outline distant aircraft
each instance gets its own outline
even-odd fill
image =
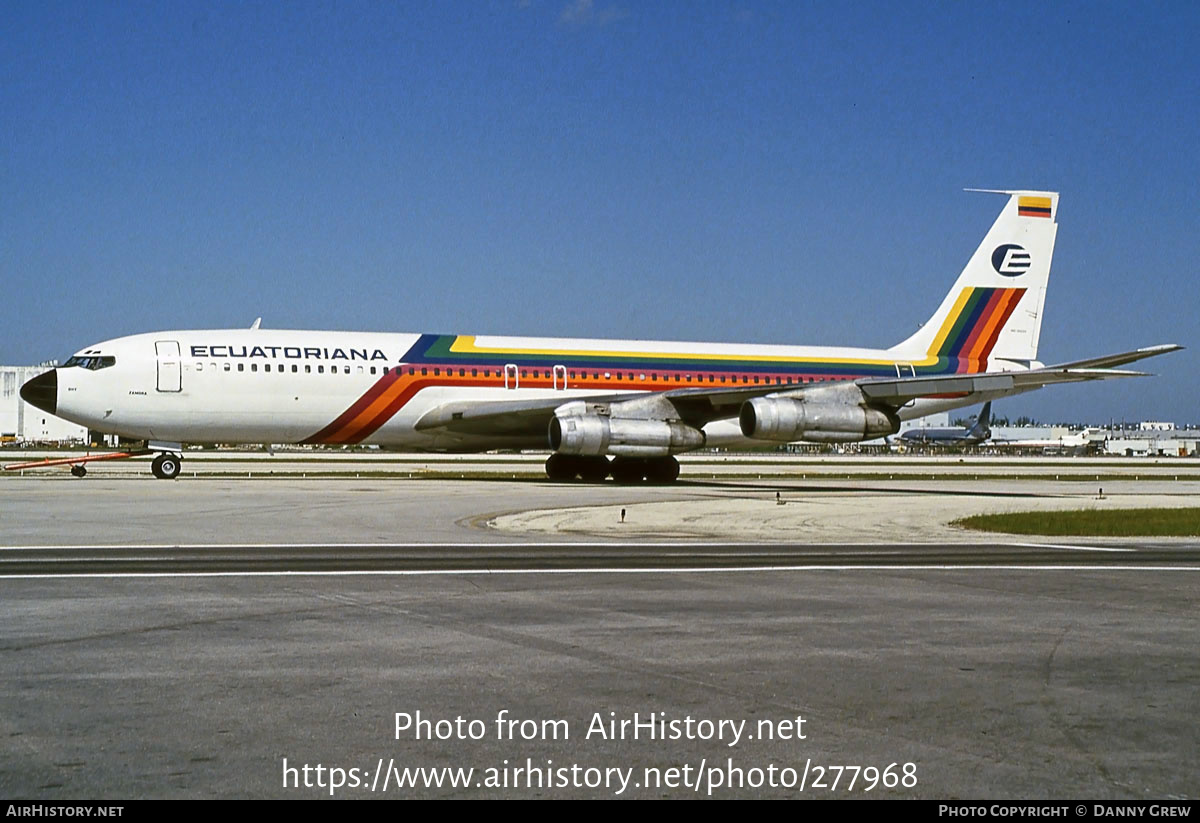
[[[915,334],[889,349],[451,335],[248,329],[156,332],[94,343],[22,387],[20,396],[39,408],[97,431],[145,441],[156,477],[178,476],[183,443],[365,444],[435,451],[549,449],[545,473],[554,480],[674,481],[680,472],[676,454],[715,445],[856,442],[896,433],[901,421],[1038,389],[1045,385],[1140,375],[1116,367],[1181,347],[1162,345],[1045,368],[1036,357],[1056,230],[1057,193],[1007,190],[1007,203],[935,313]],[[630,284],[630,301],[646,297]],[[84,459],[74,459],[73,468],[82,475]]]
[[[991,401],[985,403],[978,417],[970,427],[913,428],[899,435],[899,441],[910,445],[957,446],[976,445],[985,441],[992,435],[989,425],[991,410]]]
[[[1021,449],[1040,450],[1044,452],[1061,452],[1071,454],[1083,454],[1096,444],[1103,444],[1106,439],[1106,432],[1103,428],[1091,427],[1072,434],[1068,434],[1056,439],[1019,439],[1013,440],[1001,439],[993,440],[991,445],[1000,449]]]

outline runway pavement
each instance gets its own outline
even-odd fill
[[[336,797],[582,797],[586,796],[1148,798],[1195,797],[1200,696],[1198,541],[968,539],[942,522],[948,510],[1056,504],[1071,491],[1054,485],[928,487],[783,484],[787,505],[776,506],[772,483],[634,489],[539,483],[344,481],[48,481],[9,478],[0,518],[0,795],[55,799],[154,797],[328,797],[340,773]],[[813,540],[662,540],[619,531],[617,516],[727,517],[794,517]],[[521,516],[545,524],[558,509],[599,518],[581,534],[514,534]],[[838,512],[862,508],[865,539],[845,539],[845,526],[822,530],[823,501],[837,498]],[[404,769],[475,768],[465,786],[449,787],[450,774]],[[1151,493],[1194,501],[1190,487],[1167,484]],[[883,541],[876,530],[888,522],[908,522],[908,532]],[[502,720],[540,720],[531,740]],[[397,712],[415,722],[397,736]],[[430,730],[418,740],[417,711]],[[880,780],[864,793],[869,767]]]
[[[387,573],[503,573],[707,570],[809,570],[859,568],[879,569],[1002,568],[1070,567],[1075,569],[1110,568],[1141,570],[1200,568],[1200,542],[1123,545],[1117,542],[1075,540],[1050,544],[1007,542],[952,544],[765,544],[607,543],[393,544],[118,546],[0,547],[0,577],[247,575]]]

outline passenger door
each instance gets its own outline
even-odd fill
[[[180,349],[178,341],[157,341],[155,345],[157,357],[157,391],[162,392],[181,392],[181,370]]]

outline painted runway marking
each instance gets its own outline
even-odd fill
[[[1044,543],[1014,543],[1009,545],[1017,547],[1032,548],[1045,548],[1082,551],[1109,552],[1136,552],[1136,549],[1128,548],[1102,547]]]
[[[559,547],[604,548],[701,548],[734,545],[765,549],[800,546],[816,549],[831,547],[876,548],[902,549],[912,547],[982,546],[1032,548],[1052,548],[1094,551],[1133,552],[1137,549],[1093,547],[1031,542],[1009,543],[936,541],[920,542],[849,542],[799,543],[786,541],[753,543],[739,543],[727,540],[642,542],[620,541],[549,541],[501,542],[374,543],[366,542],[223,543],[199,544],[193,543],[117,544],[49,544],[0,546],[0,551],[14,550],[97,550],[130,549],[158,550],[171,549],[202,549],[379,548],[428,549],[445,548],[477,548],[481,549]]]
[[[1200,566],[1058,565],[1016,564],[983,565],[957,564],[923,565],[816,565],[709,568],[613,568],[473,570],[389,570],[299,571],[165,572],[39,574],[0,575],[0,580],[19,579],[56,579],[79,578],[112,579],[141,578],[266,577],[352,577],[381,576],[560,575],[641,574],[691,574],[820,571],[1068,571],[1076,572],[1119,571],[1200,572]]]

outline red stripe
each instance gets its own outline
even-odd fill
[[[329,440],[338,430],[352,421],[392,384],[400,378],[399,368],[383,376],[363,395],[342,414],[327,426],[313,435],[301,441],[302,444],[311,444],[334,441]]]
[[[361,428],[354,436],[344,439],[332,439],[327,442],[336,443],[346,443],[351,444],[360,442],[372,434],[383,425],[423,388],[433,381],[423,381],[414,379],[411,384],[402,390],[395,399],[380,411],[372,421]]]
[[[980,359],[985,369],[988,358],[1006,324],[1016,307],[1023,297],[1025,290],[1019,290],[1019,292],[1013,300],[1009,301],[1008,305],[1005,307],[994,332],[986,343],[980,355]]]
[[[965,353],[969,357],[974,348],[978,336],[987,325],[989,319],[996,310],[998,304],[1007,290],[1000,289],[993,292],[989,297],[973,328],[969,332],[966,339],[959,348],[959,353]]]

